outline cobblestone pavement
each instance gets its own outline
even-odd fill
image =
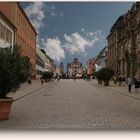
[[[45,87],[51,83],[51,82],[46,83],[42,84],[41,84],[40,80],[32,80],[32,84],[28,84],[28,82],[26,82],[20,85],[20,87],[16,92],[12,92],[8,93],[8,97],[11,97],[15,100],[17,100],[27,95],[40,89]]]
[[[140,129],[140,100],[135,99],[124,95],[118,94],[114,91],[94,83],[89,82],[81,80],[73,81],[75,80],[60,80],[59,82],[55,82],[46,87],[39,90],[25,97],[15,101],[12,107],[9,120],[4,121],[0,121],[0,129],[16,129],[20,128],[24,129],[31,128],[31,129],[38,128],[44,128],[50,130],[73,130],[71,129],[78,130],[86,130],[97,129],[101,130],[112,129]]]

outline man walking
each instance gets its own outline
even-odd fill
[[[119,80],[119,86],[121,86],[122,81],[122,77],[120,75]]]
[[[131,92],[132,80],[133,79],[129,76],[127,80],[128,90],[130,94]]]

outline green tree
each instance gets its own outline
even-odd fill
[[[13,49],[13,50],[10,48],[0,48],[0,98],[5,98],[7,94],[13,90],[13,89],[16,90],[19,88],[21,83],[27,80],[29,73],[30,65],[26,57],[22,57],[20,54],[20,47],[16,45],[15,45]]]
[[[43,71],[42,77],[44,80],[47,79],[52,78],[53,74],[53,72],[45,71],[44,73]]]
[[[103,68],[99,70],[100,75],[102,80],[110,80],[110,78],[114,75],[114,71],[112,69],[108,68]]]

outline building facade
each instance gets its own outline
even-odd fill
[[[74,59],[71,63],[67,64],[67,74],[70,78],[74,78],[75,76],[79,77],[82,76],[83,72],[83,68],[82,63],[79,62],[77,58],[74,58]]]
[[[98,55],[98,56],[95,57],[96,67],[96,71],[100,70],[101,68],[105,68],[107,64],[106,65],[106,61],[107,57],[106,59],[107,55],[107,47],[104,47],[100,52]]]
[[[93,58],[91,59],[89,59],[87,63],[86,73],[91,76],[92,75],[94,74],[95,68],[95,59]]]
[[[63,62],[61,62],[59,67],[60,69],[60,74],[63,75],[64,73],[64,67]]]
[[[53,59],[52,59],[48,56],[44,50],[37,47],[36,50],[36,79],[38,79],[43,75],[41,74],[45,71],[47,71],[55,73],[56,71],[56,65],[54,63]]]
[[[13,49],[14,44],[14,40],[15,36],[16,28],[4,15],[1,11],[0,13],[0,47],[4,48],[7,47],[12,47]]]
[[[125,14],[119,17],[118,19],[113,26],[110,31],[110,33],[107,38],[108,42],[107,62],[108,67],[113,68],[117,77],[122,76],[128,77],[128,76],[140,78],[140,3],[138,2],[136,3],[134,3],[129,11]]]
[[[0,2],[0,10],[11,23],[16,27],[15,40],[15,44],[17,44],[21,49],[21,55],[26,56],[29,60],[31,64],[32,67],[31,76],[34,80],[36,73],[35,73],[36,55],[36,38],[37,34],[35,30],[27,16],[22,8],[18,2]]]
[[[42,77],[42,73],[45,71],[45,56],[43,52],[38,48],[36,48],[36,79],[40,79]]]

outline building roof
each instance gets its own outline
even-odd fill
[[[107,47],[108,46],[105,46],[96,57],[95,60],[96,61],[103,57],[107,57],[102,54],[106,51]]]

